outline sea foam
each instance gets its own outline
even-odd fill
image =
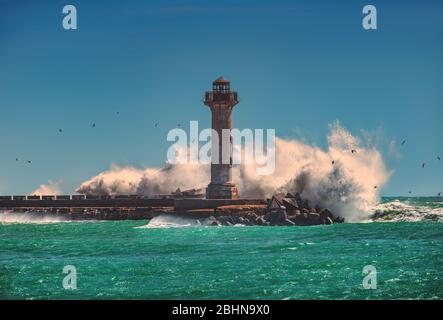
[[[386,168],[380,152],[368,137],[358,138],[347,131],[337,122],[330,125],[330,132],[327,138],[328,145],[325,149],[297,140],[276,138],[276,164],[274,174],[258,176],[255,165],[242,165],[233,167],[233,179],[237,185],[240,197],[257,198],[268,198],[276,192],[298,192],[304,198],[309,200],[312,206],[317,205],[324,208],[329,208],[335,214],[343,217],[348,221],[366,221],[372,213],[371,209],[379,202],[379,191],[388,180],[391,172]],[[206,164],[178,164],[174,165],[167,163],[164,168],[151,168],[141,169],[112,165],[110,170],[103,172],[81,184],[76,191],[81,193],[114,195],[121,194],[140,194],[148,196],[158,194],[166,194],[178,189],[205,188],[210,180],[210,166]]]

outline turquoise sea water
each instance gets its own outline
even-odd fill
[[[382,222],[303,227],[193,227],[171,228],[140,228],[148,221],[109,221],[102,222],[16,223],[0,223],[0,298],[7,299],[256,299],[443,299],[443,222]],[[366,265],[374,265],[377,271],[377,290],[364,290],[362,269]],[[77,290],[63,290],[63,268],[68,264],[77,268]]]

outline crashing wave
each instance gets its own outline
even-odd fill
[[[298,193],[305,199],[309,200],[311,205],[326,208],[350,221],[368,220],[370,210],[379,200],[378,192],[387,181],[391,173],[385,166],[381,153],[367,138],[362,140],[352,135],[337,123],[331,125],[328,137],[328,147],[325,149],[296,140],[276,138],[275,171],[270,175],[257,175],[255,165],[234,166],[233,176],[238,188],[239,195],[244,198],[269,198],[276,192],[285,192]],[[121,167],[113,165],[110,169],[99,174],[82,183],[76,191],[80,193],[102,195],[133,194],[152,195],[170,193],[178,188],[182,189],[201,188],[206,186],[210,179],[210,167],[206,164],[168,164],[163,168],[151,168],[141,169],[129,167]]]
[[[371,220],[374,221],[422,221],[426,220],[437,221],[443,221],[443,207],[438,207],[432,206],[433,203],[424,203],[423,205],[419,205],[400,201],[399,199],[395,199],[395,200],[383,203],[377,205],[371,210],[372,212]]]
[[[201,225],[200,221],[196,219],[181,217],[174,215],[170,214],[161,215],[157,216],[150,220],[148,224],[137,228],[174,228],[183,227],[196,226]]]
[[[29,213],[26,212],[22,213],[10,211],[0,211],[0,224],[44,224],[64,222],[70,221],[61,217],[56,217],[52,215],[43,214]]]

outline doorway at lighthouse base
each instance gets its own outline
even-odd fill
[[[206,198],[209,199],[238,199],[238,191],[236,186],[232,183],[226,183],[220,184],[210,183],[207,188],[206,191]]]

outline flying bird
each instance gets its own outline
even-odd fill
[[[406,140],[403,140],[401,144],[402,145],[404,145],[406,142]]]
[[[180,127],[180,123],[179,124],[178,122],[177,127]]]
[[[408,191],[409,194],[413,193],[411,192],[413,191]]]
[[[441,160],[440,156],[437,156],[437,160]]]
[[[440,193],[439,191],[438,196],[441,196],[441,192]]]
[[[19,158],[16,158],[16,162],[20,161],[19,160]]]
[[[95,128],[96,126],[95,122],[94,124],[93,122],[92,127]]]
[[[425,166],[425,163],[422,163],[422,168],[426,167]]]
[[[121,113],[118,111],[115,113],[118,115]]]
[[[155,125],[156,128],[159,124],[159,122],[156,122]]]
[[[60,131],[58,132],[62,133],[62,129],[61,128],[57,130]]]
[[[30,160],[26,161],[29,163],[27,164],[31,164],[31,161]]]

